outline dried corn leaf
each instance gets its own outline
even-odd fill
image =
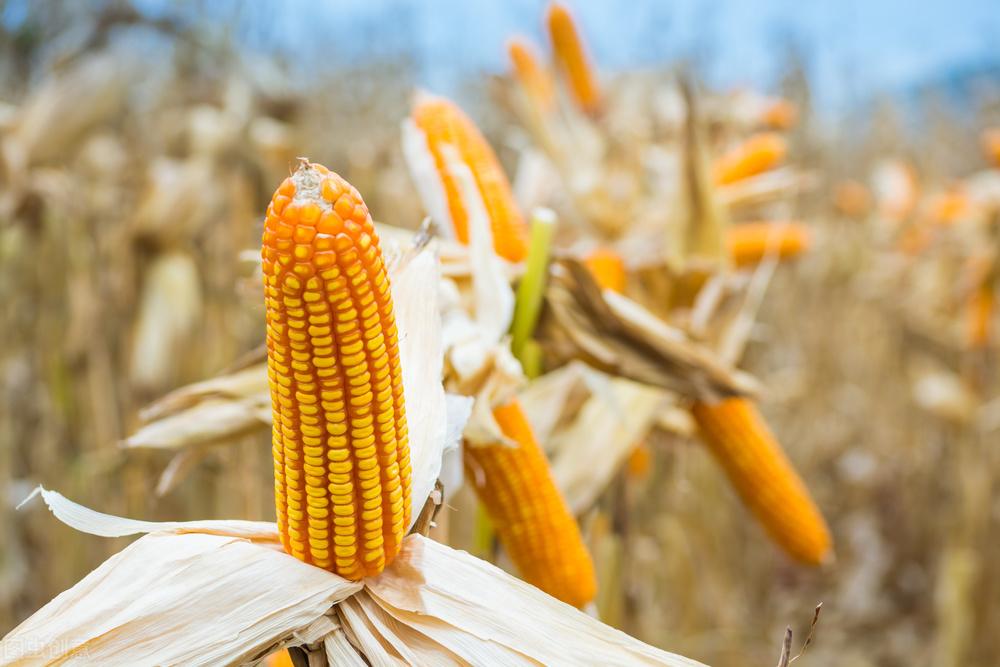
[[[592,392],[571,424],[552,435],[552,469],[558,484],[572,510],[578,514],[587,509],[604,489],[638,443],[645,437],[668,402],[668,398],[663,391],[618,378],[611,378],[596,372],[589,372],[588,383]],[[602,465],[593,465],[599,459]]]
[[[134,64],[108,53],[83,58],[58,74],[50,77],[21,106],[11,138],[25,164],[35,164],[63,158],[85,134],[87,130],[112,118],[124,103],[130,80],[135,71]]]
[[[129,448],[181,449],[185,447],[225,443],[253,432],[262,432],[268,429],[271,421],[270,395],[264,391],[244,397],[205,398],[191,407],[155,420],[145,425],[123,441],[122,446]],[[261,369],[261,376],[266,382],[266,370]]]
[[[546,296],[547,308],[543,336],[554,355],[565,357],[579,356],[598,369],[645,384],[661,387],[691,398],[715,400],[721,397],[753,393],[755,384],[750,378],[727,367],[714,356],[710,350],[688,340],[682,331],[673,328],[627,297],[599,289],[585,268],[572,260],[564,260],[554,267]]]
[[[236,664],[249,661],[322,617],[333,604],[360,590],[361,585],[305,564],[281,552],[274,524],[232,521],[214,521],[161,524],[129,520],[93,512],[51,492],[44,492],[45,500],[60,519],[81,530],[107,536],[119,536],[155,530],[121,551],[9,633],[0,646],[0,664],[38,665],[51,664]]]
[[[364,664],[383,665],[414,664],[574,664],[698,666],[695,662],[648,646],[547,595],[490,564],[415,534],[406,538],[400,555],[379,577],[352,583],[281,552],[276,525],[262,522],[210,521],[160,524],[119,518],[88,510],[50,491],[40,492],[55,514],[75,527],[105,535],[123,535],[153,530],[113,557],[9,633],[0,645],[0,664],[173,664],[204,665],[253,663],[280,647],[321,644],[331,664]],[[333,607],[342,625],[328,616]]]
[[[471,664],[514,664],[695,665],[699,663],[648,646],[551,597],[488,563],[420,536],[411,536],[404,544],[399,559],[379,576],[366,582],[368,593],[389,615],[450,649]]]
[[[137,385],[148,388],[163,388],[176,366],[176,360],[181,357],[182,347],[191,341],[191,336],[202,312],[202,298],[197,266],[191,255],[183,252],[173,252],[158,257],[151,266],[145,279],[132,347],[130,367],[132,379]]]

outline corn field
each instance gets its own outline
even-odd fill
[[[223,29],[115,2],[82,9],[44,1],[0,35],[0,591],[0,664],[596,664],[888,666],[993,665],[1000,648],[1000,381],[997,376],[1000,213],[1000,78],[987,81],[961,113],[928,94],[915,127],[901,103],[879,102],[842,116],[819,107],[807,76],[792,58],[776,90],[717,89],[688,61],[614,72],[595,58],[572,3],[551,3],[535,18],[545,39],[513,34],[501,45],[506,71],[468,77],[454,97],[423,89],[403,57],[324,67],[240,46]]]

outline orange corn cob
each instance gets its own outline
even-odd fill
[[[752,266],[760,263],[769,252],[775,252],[780,259],[793,258],[809,250],[811,239],[808,227],[798,223],[758,222],[733,225],[727,230],[727,245],[731,260],[738,267]]]
[[[762,119],[764,124],[774,129],[787,130],[793,127],[798,119],[798,111],[795,104],[785,99],[776,99],[768,105],[764,111]]]
[[[1000,166],[1000,128],[992,128],[984,131],[982,135],[982,142],[984,150],[988,158],[992,161],[995,166]]]
[[[981,349],[988,346],[992,335],[992,322],[997,303],[996,295],[994,287],[995,273],[992,260],[986,256],[974,255],[967,262],[967,271],[972,279],[968,281],[970,286],[965,306],[966,340],[968,347],[972,349]]]
[[[867,214],[871,206],[871,195],[867,187],[858,181],[849,179],[838,183],[835,189],[833,198],[836,209],[845,216],[854,217],[861,217]]]
[[[425,136],[447,198],[453,231],[460,242],[467,244],[469,240],[467,215],[458,184],[448,167],[444,147],[449,144],[472,172],[490,219],[495,249],[498,255],[512,262],[522,261],[527,256],[528,240],[528,228],[514,199],[509,182],[494,152],[473,122],[452,102],[440,97],[421,95],[415,104],[412,113],[412,121]]]
[[[754,135],[719,158],[715,164],[714,177],[716,184],[725,185],[768,171],[784,159],[787,152],[787,143],[783,137],[775,133],[760,133]]]
[[[556,63],[566,77],[571,95],[581,110],[587,113],[595,114],[600,111],[602,100],[599,85],[574,19],[567,7],[558,3],[551,3],[547,13],[547,25]]]
[[[629,477],[640,480],[648,477],[653,465],[653,454],[652,449],[647,441],[642,440],[632,449],[626,462],[626,467]]]
[[[266,667],[295,667],[288,649],[285,649],[270,655],[266,658],[265,663]]]
[[[955,186],[932,197],[928,205],[927,213],[930,220],[935,223],[942,226],[950,226],[961,220],[968,215],[971,206],[967,195],[961,187]]]
[[[377,574],[398,554],[410,517],[411,472],[397,336],[390,287],[377,236],[368,209],[356,189],[327,168],[304,161],[297,171],[280,185],[268,208],[264,227],[262,260],[266,298],[268,369],[273,411],[273,447],[277,520],[283,546],[293,556],[353,580]]]
[[[930,246],[935,236],[934,230],[928,225],[922,222],[915,222],[906,226],[898,236],[896,244],[899,251],[906,255],[913,257],[921,254]]]
[[[598,248],[593,251],[582,261],[599,286],[603,289],[608,289],[620,293],[624,291],[626,284],[626,274],[624,262],[617,252],[609,248]]]
[[[744,398],[731,398],[715,403],[696,402],[691,409],[705,442],[725,471],[736,490],[774,540],[791,556],[805,563],[816,565],[828,559],[831,553],[831,538],[825,522],[804,484],[793,468],[753,403]]]
[[[526,39],[519,37],[513,37],[508,41],[507,48],[514,74],[528,98],[542,111],[548,111],[554,108],[555,102],[555,93],[553,83],[536,56],[535,52]]]
[[[551,595],[573,606],[581,607],[592,601],[596,594],[596,576],[592,560],[583,542],[579,528],[553,478],[546,458],[536,439],[519,403],[516,399],[494,410],[494,415],[504,434],[517,444],[513,447],[502,445],[465,446],[465,462],[468,478],[473,481],[477,493],[492,521],[503,545],[525,580]]]
[[[967,307],[967,339],[970,347],[978,349],[988,346],[991,335],[993,313],[996,307],[996,296],[991,284],[985,283],[975,289],[969,299]]]

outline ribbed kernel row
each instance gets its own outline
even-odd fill
[[[387,273],[381,255],[378,238],[366,207],[358,192],[338,175],[319,165],[305,163],[277,189],[266,214],[262,255],[266,305],[268,365],[274,424],[272,432],[277,520],[284,548],[295,557],[353,580],[377,574],[398,554],[410,516],[410,463],[396,327]]]
[[[449,144],[457,152],[460,159],[472,172],[490,219],[495,251],[500,256],[512,262],[522,261],[527,255],[528,233],[526,224],[514,199],[508,179],[493,150],[472,121],[450,100],[423,94],[415,104],[412,114],[412,121],[424,134],[448,200],[449,211],[456,238],[465,245],[469,242],[468,217],[458,184],[448,168],[444,147]]]
[[[494,410],[494,415],[504,434],[518,445],[466,446],[464,456],[468,477],[474,483],[479,498],[485,507],[507,552],[525,580],[558,599],[580,608],[594,599],[597,585],[593,563],[584,543],[576,521],[555,483],[547,461],[518,402],[514,401]]]
[[[741,497],[774,540],[792,557],[809,564],[820,564],[830,556],[831,538],[826,524],[803,482],[795,471],[753,403],[744,398],[731,398],[712,404],[697,401],[691,410],[705,441]]]

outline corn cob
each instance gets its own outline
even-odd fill
[[[525,39],[518,37],[513,37],[508,42],[507,46],[508,54],[514,74],[529,100],[542,111],[551,111],[555,105],[555,93],[553,83],[548,74],[543,68],[530,44]]]
[[[981,349],[988,346],[991,335],[993,313],[996,307],[996,296],[991,284],[985,282],[975,288],[969,298],[967,305],[967,339],[969,347],[975,349]]]
[[[970,210],[970,204],[967,194],[959,187],[953,187],[932,197],[928,205],[927,214],[931,221],[941,226],[950,226],[958,222],[968,215]]]
[[[547,13],[547,26],[556,62],[566,78],[572,97],[582,111],[592,114],[599,113],[602,103],[602,97],[596,75],[592,67],[574,19],[567,7],[558,3],[551,3]]]
[[[776,99],[769,104],[765,109],[762,118],[763,123],[769,127],[781,130],[787,130],[793,127],[796,123],[798,119],[798,111],[794,103],[784,99]]]
[[[787,145],[785,139],[776,133],[761,133],[754,135],[719,158],[714,166],[714,176],[716,184],[721,185],[729,184],[764,172],[774,167],[784,158],[787,152]]]
[[[504,434],[516,444],[512,447],[503,444],[465,447],[465,463],[467,474],[492,521],[503,545],[525,580],[551,595],[573,606],[581,607],[592,601],[596,593],[596,577],[592,560],[583,542],[579,528],[552,476],[545,456],[536,439],[517,399],[495,409],[493,413]]]
[[[692,412],[705,442],[725,471],[733,486],[773,539],[791,556],[805,563],[816,565],[828,559],[831,552],[831,538],[825,522],[804,484],[793,468],[753,403],[744,398],[730,398],[716,403],[694,402]]]
[[[867,214],[871,207],[871,194],[865,185],[855,180],[846,180],[839,183],[834,190],[833,202],[836,209],[845,216],[859,218]]]
[[[473,122],[454,104],[446,99],[429,95],[421,95],[415,104],[412,113],[412,121],[425,136],[447,199],[452,228],[457,239],[466,245],[469,241],[468,218],[457,181],[449,170],[444,146],[452,146],[462,161],[470,168],[491,221],[495,249],[498,255],[512,262],[520,262],[527,254],[527,226],[513,196],[509,182],[494,152]]]
[[[982,141],[984,150],[987,156],[995,166],[1000,166],[1000,128],[993,128],[985,130],[982,134]]]
[[[294,664],[288,649],[284,649],[272,654],[266,658],[264,663],[266,667],[294,667]]]
[[[808,227],[798,223],[758,222],[733,225],[727,231],[727,243],[730,260],[738,267],[752,266],[760,263],[768,253],[773,252],[781,259],[793,258],[807,251],[811,241]]]
[[[325,167],[305,162],[279,186],[268,208],[264,227],[262,260],[266,297],[268,369],[273,412],[273,448],[277,521],[284,548],[295,557],[353,580],[377,574],[398,554],[410,516],[410,464],[397,335],[389,283],[374,226],[361,196],[351,185]]]
[[[608,289],[620,293],[624,291],[626,284],[626,273],[624,263],[620,255],[612,249],[603,247],[594,250],[584,259],[583,263],[599,286],[603,289]]]
[[[974,256],[969,258],[966,270],[971,274],[970,287],[966,298],[965,309],[966,343],[969,349],[982,349],[989,346],[992,333],[992,322],[997,303],[994,285],[996,273],[993,267],[993,261],[983,256]]]

